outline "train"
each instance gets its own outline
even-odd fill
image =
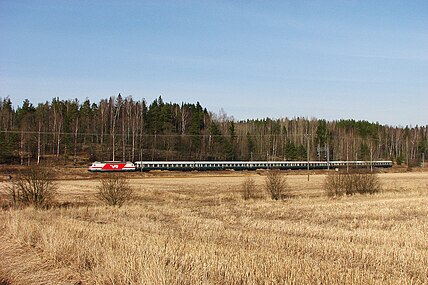
[[[165,170],[174,171],[194,171],[225,170],[247,170],[270,169],[288,170],[311,169],[317,169],[354,168],[374,167],[377,168],[388,168],[393,166],[392,161],[384,160],[386,161],[141,161],[131,162],[113,161],[95,162],[90,165],[88,170],[92,172],[116,172],[139,171]]]

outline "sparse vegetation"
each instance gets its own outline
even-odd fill
[[[281,200],[290,197],[290,193],[286,193],[288,187],[287,185],[285,176],[283,175],[281,171],[277,170],[270,170],[267,174],[265,181],[265,188],[267,192],[270,196],[272,200]]]
[[[326,178],[324,183],[324,187],[326,194],[330,197],[359,194],[372,194],[380,192],[382,188],[378,174],[363,170],[362,170],[360,171],[354,171],[349,173],[341,172],[332,172],[328,174]]]
[[[110,206],[116,206],[121,207],[125,203],[133,199],[134,197],[134,191],[125,175],[123,174],[114,173],[100,179],[100,184],[97,188],[96,198]]]
[[[22,171],[13,179],[11,184],[7,187],[6,186],[7,196],[11,205],[15,207],[28,206],[33,206],[37,208],[47,207],[51,205],[56,195],[57,185],[55,179],[55,175],[51,168],[40,166],[33,166]]]

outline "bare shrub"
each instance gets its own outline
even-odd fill
[[[361,194],[371,194],[379,192],[382,190],[380,180],[377,174],[372,172],[364,171],[358,171],[349,173],[333,172],[328,174],[325,180],[324,185],[324,189],[328,197],[348,195]]]
[[[346,193],[346,189],[345,184],[346,186],[347,175],[339,172],[332,172],[327,175],[327,176],[324,182],[324,189],[328,197],[340,196],[344,195]]]
[[[244,200],[253,199],[251,198],[256,198],[256,185],[254,179],[250,177],[248,177],[242,182],[241,186],[242,192],[242,196]]]
[[[51,206],[56,195],[57,185],[55,179],[55,174],[51,168],[42,166],[32,166],[21,172],[14,178],[12,182],[7,188],[7,195],[12,206],[16,207],[23,206],[32,206],[39,208],[47,207]]]
[[[265,188],[267,192],[270,196],[272,200],[279,200],[287,198],[291,197],[290,196],[286,191],[288,187],[287,185],[285,176],[283,176],[279,170],[272,170],[270,171],[269,171],[265,179]]]
[[[355,193],[364,194],[372,194],[377,193],[382,191],[382,186],[379,177],[376,173],[370,172],[359,172],[354,175],[354,187],[354,191]]]
[[[125,203],[133,199],[134,197],[134,189],[130,186],[129,181],[124,175],[114,173],[100,179],[100,184],[97,188],[96,198],[97,198],[108,205],[121,207]]]

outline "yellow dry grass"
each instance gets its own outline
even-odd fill
[[[93,197],[97,180],[72,180],[60,182],[59,201],[75,203],[69,206],[44,210],[26,209],[1,212],[0,277],[12,284],[428,284],[428,172],[380,174],[386,191],[375,195],[328,199],[322,195],[323,175],[313,175],[308,183],[306,175],[287,175],[287,182],[296,198],[286,201],[271,201],[267,199],[242,200],[239,186],[247,176],[252,176],[261,190],[264,179],[263,174],[241,173],[178,176],[173,174],[132,176],[131,183],[138,195],[137,199],[119,209],[100,205]]]

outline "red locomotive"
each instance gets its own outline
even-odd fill
[[[90,171],[95,172],[99,171],[100,172],[112,172],[119,171],[117,172],[128,171],[135,171],[136,169],[134,163],[130,162],[110,161],[106,161],[104,162],[95,162],[90,165],[88,169]]]

